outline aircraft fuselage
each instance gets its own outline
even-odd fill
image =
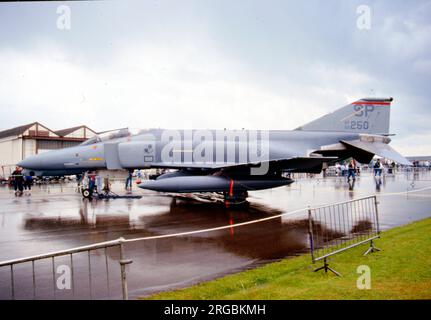
[[[208,170],[249,163],[254,163],[299,157],[306,157],[323,146],[334,145],[343,140],[359,140],[359,134],[342,132],[274,131],[232,130],[173,130],[151,129],[138,135],[119,138],[47,152],[24,159],[18,164],[27,170],[32,171],[38,176],[49,176],[72,175],[87,171],[102,170],[106,169],[113,170],[124,169],[128,170],[154,168],[197,169]]]

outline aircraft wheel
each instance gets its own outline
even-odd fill
[[[92,194],[89,189],[83,189],[82,194],[84,198],[88,199],[92,198]]]
[[[231,204],[234,205],[241,205],[249,203],[247,202],[248,192],[246,191],[238,193],[231,195],[230,195],[226,193],[224,195],[224,199],[225,203]]]

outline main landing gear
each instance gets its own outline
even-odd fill
[[[242,191],[244,192],[239,192],[231,193],[225,192],[223,193],[225,205],[228,207],[231,205],[242,205],[247,203],[248,192],[246,191]]]

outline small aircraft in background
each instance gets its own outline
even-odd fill
[[[243,130],[174,130],[152,129],[133,131],[126,128],[98,135],[75,147],[52,151],[28,157],[18,164],[33,176],[58,176],[82,174],[86,172],[109,173],[114,171],[129,172],[133,170],[155,168],[177,170],[160,175],[154,180],[143,181],[138,187],[161,192],[188,193],[213,192],[222,193],[226,201],[243,201],[248,195],[248,191],[267,189],[290,184],[294,181],[282,173],[291,172],[320,173],[324,165],[329,165],[351,158],[361,163],[369,163],[375,155],[390,159],[402,165],[412,165],[409,161],[389,146],[389,123],[392,98],[365,98],[354,102],[320,118],[291,131],[277,130],[265,131]]]

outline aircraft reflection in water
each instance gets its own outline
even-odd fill
[[[147,215],[143,214],[131,217],[129,213],[109,213],[109,202],[105,202],[107,214],[91,214],[91,203],[84,201],[77,217],[35,217],[27,216],[25,220],[24,229],[33,231],[40,230],[65,233],[73,237],[74,233],[83,233],[83,227],[91,237],[98,237],[97,241],[111,240],[122,236],[129,238],[178,233],[206,229],[235,224],[282,214],[280,210],[254,203],[228,210],[220,203],[205,203],[192,200],[184,200],[173,199],[166,210],[161,210],[158,214]],[[284,218],[280,217],[257,223],[233,228],[166,239],[151,240],[147,243],[157,243],[162,249],[160,253],[188,250],[184,248],[198,246],[204,238],[206,245],[220,247],[227,251],[236,255],[260,260],[281,258],[308,250],[308,222],[305,211],[303,214]],[[141,243],[132,244],[130,248],[134,248],[144,255],[146,246]],[[163,205],[167,207],[167,202],[162,200]],[[326,230],[327,235],[331,234],[331,230]],[[152,255],[156,254],[152,246]]]
[[[228,210],[220,203],[204,203],[191,200],[185,201],[176,199],[170,202],[167,209],[156,214],[137,216],[133,218],[127,213],[120,214],[116,213],[92,214],[92,202],[85,200],[76,217],[69,216],[65,217],[52,216],[48,217],[44,216],[34,217],[27,215],[24,225],[25,230],[37,231],[41,230],[65,233],[72,237],[74,233],[86,233],[99,237],[98,241],[110,240],[122,236],[128,238],[177,233],[223,226],[281,214],[281,211],[258,204],[252,204]],[[308,222],[301,220],[283,220],[279,217],[260,223],[217,231],[160,240],[152,240],[148,242],[158,242],[165,250],[169,244],[176,248],[185,246],[190,247],[197,245],[204,239],[206,243],[214,245],[234,254],[254,259],[276,259],[307,250],[307,242]],[[130,244],[130,247],[136,246],[136,250],[141,250],[146,248],[139,244]],[[103,202],[108,205],[105,211],[109,210],[109,202]],[[96,204],[101,205],[101,201]]]

